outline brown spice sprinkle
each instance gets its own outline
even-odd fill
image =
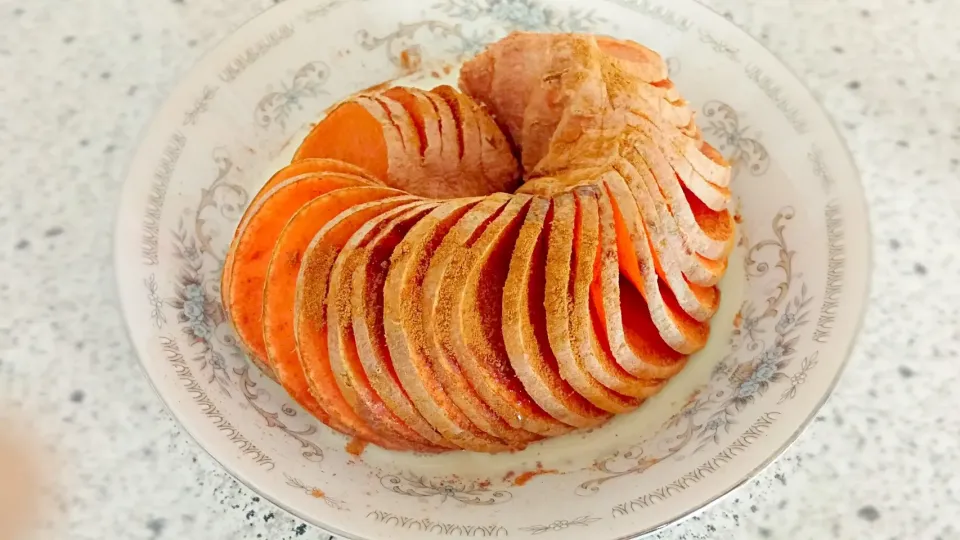
[[[361,439],[357,437],[353,437],[347,444],[345,447],[345,451],[351,455],[359,457],[367,446],[368,441]]]

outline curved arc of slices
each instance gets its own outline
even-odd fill
[[[613,415],[633,411],[685,366],[688,356],[704,347],[721,298],[717,284],[725,273],[735,237],[729,162],[704,140],[693,111],[670,79],[663,58],[640,44],[603,36],[514,33],[489,48],[461,69],[461,93],[446,85],[427,90],[399,87],[353,96],[336,105],[307,135],[290,164],[270,178],[244,214],[226,257],[222,281],[224,308],[251,357],[311,414],[341,433],[394,450],[434,453],[460,449],[483,452],[515,451],[543,439],[602,424]]]
[[[530,196],[514,195],[471,246],[464,246],[455,253],[438,292],[451,303],[450,326],[452,351],[465,375],[487,405],[515,429],[522,429],[544,436],[556,436],[570,431],[571,427],[550,416],[532,400],[515,374],[509,361],[502,333],[502,319],[503,287],[509,271],[510,256],[530,202]]]
[[[305,251],[314,237],[324,225],[337,216],[343,209],[397,195],[398,191],[383,187],[363,186],[341,188],[322,195],[304,205],[289,219],[277,239],[276,246],[267,268],[263,299],[263,328],[267,357],[278,381],[292,397],[312,414],[341,432],[353,434],[353,430],[336,418],[328,414],[313,396],[300,363],[292,314],[295,310],[298,279]]]
[[[562,377],[547,335],[544,286],[548,229],[547,225],[552,219],[550,199],[533,197],[515,246],[503,292],[502,332],[508,357],[515,373],[532,399],[554,418],[572,426],[582,428],[595,426],[607,420],[611,414],[596,407],[573,389]]]
[[[422,297],[423,282],[430,260],[430,256],[439,246],[448,231],[482,198],[454,200],[441,205],[414,225],[394,251],[383,289],[384,331],[392,363],[397,376],[405,391],[424,418],[428,421],[449,441],[465,449],[487,452],[496,452],[522,448],[522,445],[510,444],[478,428],[445,391],[432,364],[423,328],[423,303],[417,300]]]
[[[304,254],[298,279],[294,313],[294,329],[300,361],[313,396],[324,409],[359,437],[384,447],[409,450],[415,448],[407,442],[383,435],[377,431],[347,402],[333,372],[328,345],[330,330],[328,326],[328,296],[331,274],[337,258],[349,239],[368,221],[401,205],[412,203],[422,199],[405,194],[355,206],[342,212],[324,226],[311,241]]]
[[[418,424],[410,425],[397,415],[373,387],[360,359],[357,342],[354,335],[353,300],[353,286],[355,274],[360,271],[364,247],[377,240],[382,232],[391,226],[393,221],[415,219],[437,204],[426,200],[408,203],[389,210],[367,221],[347,240],[337,257],[330,274],[327,296],[328,307],[327,314],[327,344],[330,355],[330,363],[334,378],[344,398],[354,411],[376,431],[385,437],[397,437],[428,449],[433,446],[450,447],[429,425]]]
[[[464,372],[454,347],[451,323],[455,307],[453,301],[444,295],[443,288],[445,284],[449,285],[448,272],[454,273],[462,270],[454,265],[458,252],[473,244],[509,203],[512,197],[506,194],[496,194],[487,197],[465,214],[445,236],[432,257],[423,282],[421,301],[423,305],[423,328],[426,340],[426,351],[431,360],[434,370],[446,392],[474,424],[488,434],[514,444],[525,444],[540,438],[534,433],[514,426],[497,413],[481,396],[482,389],[477,389]]]
[[[230,276],[222,293],[224,305],[237,333],[239,341],[252,360],[267,373],[275,377],[268,359],[262,331],[263,300],[265,277],[276,239],[281,233],[289,218],[308,202],[333,190],[366,184],[360,177],[338,173],[307,173],[283,180],[278,183],[260,198],[247,219],[238,230],[230,250],[233,254],[233,262],[228,269]],[[236,264],[239,259],[244,264]]]

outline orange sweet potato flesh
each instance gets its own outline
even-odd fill
[[[435,111],[431,110],[432,104],[428,103],[418,90],[410,88],[395,86],[383,91],[378,97],[391,99],[399,103],[408,114],[416,131],[419,142],[420,154],[428,167],[437,166],[435,162],[439,160],[440,145],[439,138],[439,118]]]
[[[433,453],[456,449],[497,452],[519,449],[542,438],[600,424],[615,414],[633,410],[662,387],[706,341],[720,297],[715,285],[724,273],[736,233],[730,207],[730,164],[705,141],[688,104],[680,95],[659,55],[639,44],[606,36],[512,33],[463,66],[459,83],[465,94],[443,85],[430,91],[399,87],[368,91],[339,103],[305,138],[292,164],[270,179],[242,220],[225,263],[223,302],[242,342],[300,404],[334,429],[390,449]]]
[[[242,216],[231,244],[235,243],[241,232],[245,227],[252,209],[257,208],[259,201],[281,183],[293,178],[308,174],[335,173],[356,176],[357,184],[379,184],[379,181],[360,167],[338,160],[315,158],[310,158],[296,162],[285,167],[273,175],[255,195]],[[222,293],[229,290],[229,285],[232,274],[234,248],[232,244],[226,253],[221,288]],[[222,298],[224,307],[228,305],[226,298]]]
[[[309,158],[324,158],[338,160],[360,167],[379,179],[387,180],[389,176],[388,139],[384,134],[384,125],[365,105],[351,99],[340,104],[312,129],[294,155],[293,161],[297,162]]]
[[[454,305],[441,291],[449,272],[454,272],[458,270],[453,264],[459,252],[467,248],[478,239],[504,208],[511,198],[506,195],[494,195],[488,197],[465,214],[447,234],[434,253],[424,279],[421,297],[426,350],[431,360],[433,368],[445,391],[468,418],[478,427],[487,433],[511,444],[521,445],[537,440],[539,436],[524,429],[519,429],[504,420],[480,395],[480,390],[473,385],[465,374],[455,351],[451,329]]]
[[[463,95],[457,103],[471,111],[476,121],[481,169],[464,168],[459,161],[452,161],[453,148],[444,150],[442,130],[455,127],[443,124],[446,115],[442,116],[438,105],[422,91],[410,88],[394,87],[377,94],[356,96],[341,103],[313,128],[295,154],[294,161],[310,158],[327,158],[339,160],[359,166],[388,185],[413,194],[431,198],[444,199],[487,194],[493,191],[512,191],[519,181],[518,166],[505,137],[479,105]],[[454,154],[461,156],[459,147]]]
[[[531,398],[553,417],[572,426],[583,428],[599,425],[610,418],[610,414],[592,405],[561,377],[556,358],[550,348],[544,304],[544,287],[546,280],[547,223],[552,220],[551,205],[547,198],[533,197],[512,254],[508,275],[504,285],[502,298],[503,310],[502,334],[506,351],[514,371]]]
[[[628,279],[620,273],[617,254],[616,235],[612,205],[609,199],[601,196],[598,200],[599,233],[598,252],[590,291],[592,314],[595,318],[596,330],[618,365],[605,365],[603,371],[593,373],[609,387],[615,389],[622,384],[634,384],[638,379],[654,385],[657,378],[635,378],[623,366],[650,364],[658,366],[672,366],[678,370],[684,365],[685,358],[668,346],[661,337],[651,318],[649,308],[645,301]]]
[[[307,202],[337,189],[361,185],[356,176],[331,173],[323,173],[298,176],[282,182],[262,198],[256,206],[252,208],[246,225],[240,230],[232,248],[234,264],[230,268],[230,277],[227,290],[223,292],[225,303],[240,341],[253,359],[266,367],[267,355],[262,329],[263,293],[267,269],[277,240],[288,220]]]
[[[570,317],[572,324],[593,341],[589,353],[582,354],[587,371],[599,382],[613,391],[631,397],[644,399],[654,394],[662,385],[662,379],[635,377],[620,366],[614,355],[603,324],[603,314],[591,300],[591,292],[597,291],[601,275],[601,227],[599,209],[599,190],[577,190],[575,194],[578,214],[574,237],[571,309]],[[651,334],[642,336],[646,340],[661,341],[654,327]],[[605,232],[609,234],[614,229],[608,225]],[[613,238],[603,238],[612,242]]]
[[[435,207],[435,203],[422,205],[396,217],[383,226],[381,230],[358,255],[360,261],[352,279],[351,307],[353,333],[360,363],[370,385],[382,401],[405,425],[432,444],[450,449],[459,447],[446,439],[421,415],[402,388],[390,357],[384,334],[383,319],[383,287],[393,251],[409,230]]]
[[[519,166],[513,154],[509,140],[486,110],[468,96],[448,86],[440,86],[430,91],[447,104],[458,126],[462,150],[459,172],[463,176],[460,182],[464,184],[464,196],[481,195],[498,192],[512,193],[519,185]]]
[[[606,190],[612,206],[616,229],[620,270],[630,281],[650,308],[652,317],[664,340],[679,353],[690,354],[704,347],[709,333],[709,323],[697,321],[684,312],[676,300],[674,294],[658,276],[649,240],[633,200],[619,200]],[[645,365],[623,366],[637,377],[663,377],[673,375],[676,371],[672,369]]]
[[[327,296],[328,307],[327,314],[327,343],[333,375],[344,399],[357,414],[381,436],[408,443],[412,447],[424,452],[442,451],[445,447],[439,446],[410,427],[389,408],[372,386],[361,362],[353,331],[352,291],[353,277],[361,268],[363,249],[394,219],[409,219],[410,213],[422,214],[431,203],[413,202],[390,210],[370,220],[359,228],[348,240],[339,254],[331,271]]]
[[[443,102],[445,109],[450,114],[449,119],[441,109],[441,119],[443,132],[452,131],[457,136],[460,166],[465,173],[473,176],[482,175],[482,150],[480,140],[480,128],[469,102],[462,93],[447,85],[441,85],[431,90],[430,94]],[[502,188],[487,187],[487,192],[503,191],[507,192],[511,191],[507,185]]]
[[[296,336],[298,353],[313,396],[330,415],[356,433],[357,437],[387,448],[408,450],[418,449],[408,443],[380,434],[347,403],[338,385],[331,366],[328,345],[328,295],[330,276],[337,258],[351,236],[369,220],[399,206],[417,201],[414,196],[396,196],[343,209],[341,213],[325,225],[313,239],[304,254],[297,285],[294,331]]]
[[[615,392],[596,380],[590,372],[585,356],[598,353],[591,335],[591,328],[571,319],[574,287],[573,279],[574,247],[578,241],[578,207],[574,193],[566,192],[554,197],[554,212],[548,233],[548,246],[546,262],[545,303],[548,337],[550,345],[557,359],[561,376],[579,393],[596,407],[611,413],[623,413],[634,410],[642,400]]]
[[[267,271],[264,291],[263,330],[267,356],[278,381],[297,402],[313,415],[335,429],[351,436],[356,433],[348,426],[329,414],[312,395],[299,356],[294,328],[294,313],[298,278],[304,254],[311,241],[323,226],[347,208],[397,195],[398,191],[382,187],[369,186],[334,190],[307,203],[289,220],[279,236]]]
[[[712,286],[704,287],[692,283],[684,276],[679,263],[678,253],[671,249],[674,236],[668,236],[666,229],[670,219],[660,219],[654,200],[645,186],[636,185],[642,183],[639,172],[629,163],[624,160],[616,165],[617,174],[607,174],[604,178],[604,184],[611,196],[618,200],[621,208],[628,205],[633,206],[635,214],[630,217],[639,222],[647,239],[648,248],[657,276],[668,285],[685,313],[698,321],[708,321],[719,307],[719,290]],[[633,190],[629,184],[633,184]]]
[[[556,436],[570,431],[571,426],[555,419],[543,410],[527,393],[510,364],[502,333],[503,286],[508,274],[511,255],[529,204],[529,197],[515,195],[472,245],[458,252],[451,263],[438,294],[452,304],[449,332],[454,353],[463,372],[484,401],[511,426],[545,436]]]
[[[499,452],[522,447],[509,445],[503,440],[490,435],[474,425],[445,391],[426,350],[426,337],[424,333],[422,303],[408,300],[422,297],[424,278],[430,262],[430,256],[438,247],[448,232],[480,200],[476,199],[459,199],[442,205],[419,221],[405,236],[392,255],[386,280],[382,288],[384,333],[394,371],[404,390],[418,410],[446,439],[462,448],[482,452]]]

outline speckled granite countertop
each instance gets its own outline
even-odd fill
[[[111,273],[112,226],[122,176],[138,136],[178,77],[197,57],[238,24],[273,4],[275,0],[91,0],[76,2],[8,0],[0,5],[0,307],[0,412],[30,421],[31,431],[56,455],[58,486],[47,493],[49,529],[38,538],[149,539],[328,538],[262,500],[230,478],[178,428],[149,388],[123,330]],[[960,539],[960,407],[955,393],[960,380],[960,182],[960,38],[946,26],[960,20],[960,5],[942,0],[887,2],[879,0],[796,2],[789,0],[711,0],[707,3],[758,37],[806,81],[832,114],[861,168],[871,209],[876,263],[870,309],[859,345],[836,393],[797,444],[754,481],[692,520],[661,533],[660,539],[827,538]]]

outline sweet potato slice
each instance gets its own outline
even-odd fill
[[[482,195],[499,192],[512,193],[519,185],[520,174],[519,166],[506,137],[485,109],[469,97],[447,86],[440,86],[432,91],[447,102],[454,116],[460,124],[464,148],[463,165],[459,168],[466,176],[460,181],[473,187],[470,192],[464,192],[464,196],[475,195]],[[479,167],[474,166],[478,161]]]
[[[430,195],[417,192],[416,187],[423,185],[419,138],[408,114],[398,103],[391,107],[390,101],[381,101],[369,96],[357,96],[339,104],[311,130],[295,154],[294,162],[309,158],[327,158],[340,160],[359,166],[388,185],[416,195]]]
[[[727,266],[727,257],[717,260],[709,259],[695,252],[685,234],[680,228],[678,218],[670,212],[670,208],[649,166],[633,147],[629,146],[621,151],[624,163],[619,163],[618,170],[627,182],[635,198],[639,201],[643,197],[648,208],[644,212],[656,217],[658,225],[662,227],[666,248],[676,260],[681,272],[693,284],[706,287],[714,286],[723,275]]]
[[[484,452],[498,452],[523,447],[517,444],[510,445],[478,428],[460,409],[443,388],[426,350],[427,346],[423,328],[422,302],[410,300],[422,298],[423,282],[431,257],[450,230],[481,199],[457,199],[443,204],[418,222],[407,234],[394,251],[383,290],[384,332],[395,372],[405,391],[419,411],[446,439],[465,449]]]
[[[514,195],[500,213],[486,228],[476,241],[459,249],[450,262],[438,292],[444,303],[450,302],[449,343],[461,369],[483,400],[511,426],[545,436],[555,436],[571,431],[571,426],[559,421],[548,414],[529,396],[513,370],[506,352],[502,331],[502,313],[503,287],[507,277],[512,252],[530,200],[530,196]]]
[[[377,98],[382,101],[386,98],[397,102],[405,111],[416,130],[420,145],[420,154],[422,158],[422,163],[429,176],[436,176],[443,166],[441,155],[442,148],[439,116],[433,106],[420,90],[412,88],[397,86],[384,90]]]
[[[425,133],[421,132],[421,128],[403,105],[391,99],[387,98],[381,93],[363,96],[363,98],[378,103],[386,114],[387,119],[400,135],[402,144],[409,162],[416,165],[406,171],[407,175],[422,171],[423,164],[422,159],[426,145]],[[407,181],[407,177],[398,177],[394,176],[393,181]]]
[[[574,327],[570,317],[573,291],[573,285],[571,269],[574,263],[574,245],[577,240],[578,207],[574,194],[566,191],[553,199],[553,218],[549,223],[547,234],[548,240],[544,305],[546,313],[548,339],[552,350],[557,360],[561,376],[580,394],[598,408],[613,413],[623,413],[635,409],[640,403],[639,399],[614,392],[599,382],[591,375],[582,355],[585,350],[589,352],[594,343],[591,335],[592,327]]]
[[[423,96],[427,99],[436,113],[440,132],[441,160],[446,166],[445,170],[447,175],[453,175],[472,179],[462,181],[473,182],[472,178],[480,171],[479,166],[473,167],[464,162],[464,143],[461,129],[454,116],[449,104],[439,95],[432,91],[428,92],[420,91]]]
[[[369,384],[384,404],[407,426],[431,444],[448,448],[459,448],[440,434],[419,412],[400,384],[389,352],[384,333],[383,316],[384,285],[392,254],[409,230],[435,207],[436,203],[422,204],[399,215],[380,226],[380,230],[373,239],[355,255],[359,261],[352,278],[351,308],[353,334],[359,359],[368,383],[357,383],[358,375],[353,373],[357,367],[348,364],[344,371],[348,374],[351,386],[355,388],[364,384]],[[373,220],[369,223],[377,227]]]
[[[460,168],[459,151],[455,134],[449,146],[445,148],[440,115],[436,106],[427,93],[414,88],[392,87],[381,94],[378,99],[383,102],[390,100],[404,109],[404,116],[410,118],[419,135],[421,146],[421,168],[418,179],[406,179],[408,190],[431,198],[445,199],[478,194],[476,188],[471,183],[471,171],[465,171]]]
[[[482,159],[482,149],[480,143],[480,128],[467,97],[448,85],[441,85],[431,90],[429,94],[439,99],[445,106],[437,104],[440,114],[443,133],[455,132],[457,137],[460,150],[459,159],[460,168],[472,179],[483,178]],[[501,191],[508,192],[507,185],[502,189],[498,187],[488,187],[484,181],[483,186],[487,193]],[[449,110],[449,119],[445,114]]]
[[[685,189],[667,160],[652,144],[644,144],[642,139],[629,145],[643,160],[651,171],[672,214],[676,219],[682,238],[693,251],[706,259],[719,260],[725,258],[733,247],[734,237],[733,217],[727,209],[716,212],[708,208]]]
[[[241,228],[232,246],[233,262],[230,268],[231,278],[227,280],[228,288],[222,292],[230,318],[239,339],[253,361],[266,373],[273,373],[268,363],[262,327],[263,292],[267,268],[278,237],[289,219],[307,202],[331,191],[346,187],[354,187],[360,184],[355,176],[330,173],[299,175],[282,182],[261,198],[260,202],[250,210],[250,216],[245,226]]]
[[[717,287],[703,287],[690,283],[685,277],[670,244],[672,238],[665,233],[665,222],[660,219],[653,201],[643,185],[633,191],[625,178],[630,178],[629,182],[635,184],[642,183],[637,170],[626,160],[619,160],[615,167],[617,174],[605,175],[605,184],[611,195],[616,198],[621,208],[634,202],[639,208],[639,216],[650,246],[650,251],[658,277],[670,287],[679,304],[688,315],[700,322],[709,320],[718,308],[720,297]]]
[[[697,321],[685,313],[676,300],[672,291],[658,277],[648,238],[636,202],[631,198],[617,198],[604,187],[612,207],[616,231],[619,264],[622,272],[645,300],[651,316],[662,338],[676,351],[685,354],[690,354],[704,347],[709,333],[709,323]],[[626,370],[637,377],[662,378],[676,373],[675,366],[658,366],[642,362],[638,364],[622,365]]]
[[[598,207],[599,189],[578,188],[574,191],[577,207],[577,219],[575,229],[570,294],[571,309],[569,316],[572,332],[580,332],[583,336],[578,354],[591,376],[603,385],[617,393],[636,398],[644,399],[654,394],[664,383],[659,379],[634,377],[620,366],[613,354],[602,323],[602,312],[598,312],[591,301],[591,293],[597,280],[600,267],[600,219]],[[616,243],[616,237],[604,237],[605,241]],[[653,337],[659,338],[655,333]]]
[[[648,119],[635,116],[632,125],[650,139],[656,146],[669,163],[684,186],[710,209],[716,212],[727,210],[731,197],[731,193],[728,188],[721,184],[721,179],[714,183],[710,181],[694,168],[688,158],[677,149],[676,137],[672,141],[656,126]],[[729,184],[728,178],[725,185]]]
[[[380,184],[378,180],[361,168],[342,161],[327,159],[306,159],[286,166],[272,176],[252,198],[240,221],[225,257],[221,286],[221,295],[229,289],[229,283],[232,276],[232,269],[234,253],[234,245],[241,232],[245,227],[252,209],[258,207],[259,201],[275,187],[279,184],[289,179],[307,174],[334,173],[357,176],[358,184]],[[227,310],[228,304],[222,296],[222,304]]]
[[[309,412],[328,425],[348,435],[355,435],[354,431],[335,417],[331,417],[312,395],[297,350],[293,323],[295,306],[297,281],[304,253],[311,240],[322,227],[346,208],[396,195],[398,191],[383,187],[355,187],[335,190],[310,201],[292,216],[278,237],[266,274],[263,307],[263,332],[267,355],[278,381],[296,401]]]
[[[324,225],[311,241],[304,254],[298,278],[295,305],[294,331],[301,363],[313,396],[330,415],[356,433],[358,437],[387,448],[407,450],[413,449],[410,443],[381,435],[370,426],[365,419],[361,418],[346,401],[336,381],[330,361],[327,316],[329,310],[328,297],[330,277],[335,261],[350,237],[368,221],[399,206],[421,200],[415,197],[403,195],[343,208],[341,213]]]
[[[671,366],[678,372],[685,363],[685,358],[666,344],[653,323],[646,302],[629,281],[620,274],[615,223],[612,204],[608,198],[601,196],[598,200],[599,237],[598,252],[590,294],[595,327],[604,345],[616,361],[614,365],[608,363],[591,366],[591,373],[608,387],[627,394],[634,387],[643,394],[659,389],[658,378],[635,378],[621,366],[651,364],[657,366]]]
[[[532,399],[553,417],[572,426],[583,428],[599,425],[610,418],[610,414],[594,406],[573,389],[561,376],[555,356],[550,348],[544,304],[544,286],[546,279],[547,234],[544,227],[552,218],[550,200],[534,196],[518,235],[502,295],[502,332],[505,348],[514,372]]]
[[[434,370],[446,392],[468,418],[480,429],[511,444],[523,444],[539,439],[537,435],[529,431],[515,428],[495,412],[481,397],[480,390],[474,387],[466,376],[454,349],[450,328],[454,306],[451,299],[441,294],[441,288],[453,260],[459,251],[472,245],[508,203],[511,197],[505,194],[495,194],[486,198],[464,215],[446,235],[432,257],[423,284],[421,300],[423,304],[423,328],[425,335],[426,351],[431,360]]]
[[[389,409],[371,385],[360,359],[353,332],[352,295],[353,278],[361,263],[363,248],[370,242],[394,219],[413,219],[436,204],[422,201],[397,207],[373,218],[359,228],[350,238],[341,250],[331,271],[327,296],[328,305],[327,316],[327,340],[332,372],[343,397],[353,410],[382,436],[406,441],[425,452],[443,451],[445,447],[437,445],[407,425]]]

